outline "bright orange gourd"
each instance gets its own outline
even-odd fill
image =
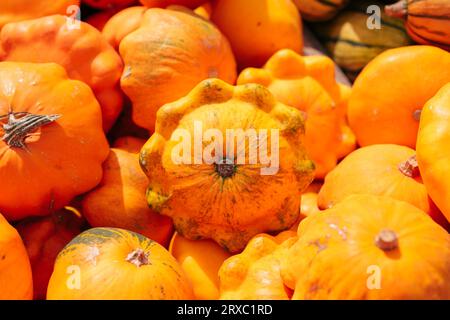
[[[50,280],[47,293],[47,300],[76,300],[80,299],[121,300],[133,300],[192,299],[193,295],[189,282],[180,266],[167,250],[155,242],[141,235],[126,230],[113,228],[94,228],[84,232],[72,240],[58,255],[53,273]]]
[[[16,22],[41,17],[56,14],[67,14],[68,16],[72,16],[72,14],[77,12],[75,6],[79,6],[81,0],[31,0],[4,0],[0,2],[0,29],[6,24],[12,22]]]
[[[50,63],[41,64],[10,62],[0,62],[0,121],[2,125],[0,132],[0,175],[1,179],[0,194],[0,210],[8,220],[16,220],[32,215],[47,215],[67,205],[72,198],[93,188],[100,182],[102,175],[102,162],[106,159],[109,149],[102,127],[100,108],[92,92],[85,83],[75,80],[69,80],[64,68],[56,64]],[[29,124],[25,129],[24,122]]]
[[[267,89],[260,85],[252,84],[233,87],[218,79],[210,79],[201,82],[186,97],[159,108],[155,132],[143,147],[140,157],[141,165],[149,179],[147,198],[150,207],[164,215],[172,217],[177,232],[190,239],[210,238],[233,253],[241,250],[254,235],[263,232],[274,232],[287,229],[296,222],[299,216],[300,195],[313,178],[313,163],[306,157],[302,143],[304,126],[302,114],[296,109],[277,102]],[[197,152],[180,151],[180,133],[187,136],[183,142],[192,146],[200,141],[195,139],[199,125],[205,133],[209,129],[215,129],[226,143],[219,145],[212,162],[206,159],[199,161]],[[244,143],[236,147],[237,136],[226,138],[227,130],[241,129],[244,135],[248,129],[267,130],[267,139],[257,139],[278,147],[273,153],[273,160],[279,159],[279,164],[259,161],[250,165],[251,149],[263,150],[264,144],[256,141],[250,130],[248,138],[244,138],[253,148],[242,149]],[[173,156],[183,153],[183,161],[173,160]],[[203,155],[213,152],[205,148]],[[235,148],[226,147],[230,142]]]
[[[0,214],[0,296],[0,300],[31,300],[33,297],[33,286],[32,273],[29,259],[24,245],[17,231],[8,223],[4,217]]]
[[[229,39],[240,68],[249,67],[260,67],[276,52],[281,49],[287,48],[300,53],[303,47],[302,34],[302,26],[300,16],[296,7],[291,1],[265,0],[218,0],[213,3],[213,11],[211,19]]]
[[[397,144],[415,148],[416,141],[419,124],[420,112],[423,106],[442,86],[450,81],[450,53],[438,48],[429,46],[408,46],[388,50],[380,54],[368,64],[357,78],[354,84],[348,107],[348,116],[350,125],[356,136],[358,143],[362,146],[374,144]]]
[[[282,259],[281,273],[285,284],[294,291],[293,299],[414,299],[450,299],[450,273],[450,235],[430,218],[427,214],[409,203],[383,196],[365,195],[352,195],[331,208],[302,220],[298,232],[298,240],[285,253],[286,259]]]
[[[242,253],[236,255],[231,257],[224,262],[219,271],[220,285],[220,299],[227,300],[286,300],[291,298],[292,291],[284,285],[280,272],[281,266],[281,260],[285,259],[285,255],[288,249],[296,240],[296,233],[292,231],[285,231],[279,236],[275,237],[265,234],[258,235],[251,239]]]
[[[327,1],[319,0],[293,0],[293,1],[300,11],[302,16],[305,20],[312,21],[321,21],[328,20],[332,18],[344,7],[348,4],[349,0],[325,0]]]
[[[151,131],[154,130],[156,111],[164,104],[179,99],[187,93],[202,80],[216,77],[231,83],[235,81],[236,73],[234,57],[227,40],[213,24],[191,12],[178,10],[160,9],[155,8],[145,11],[141,26],[122,40],[120,44],[120,52],[125,64],[124,70],[121,81],[121,87],[131,100],[133,104],[133,119],[136,124]]]
[[[102,34],[109,43],[113,47],[118,50],[120,43],[124,37],[139,28],[143,15],[147,8],[143,6],[134,6],[122,10],[115,14],[107,21],[102,30]]]
[[[435,96],[426,103],[422,112],[417,142],[417,159],[424,183],[431,197],[450,223],[450,183],[448,177],[450,170],[450,154],[449,150],[450,138],[450,83],[442,87]]]
[[[17,225],[17,229],[23,240],[29,256],[33,275],[33,283],[34,299],[45,299],[49,280],[52,273],[55,260],[60,251],[76,236],[81,233],[84,226],[85,221],[74,208],[67,208],[56,212],[50,216],[39,218],[33,218],[22,221]]]
[[[122,146],[118,148],[112,148],[107,159],[103,165],[103,178],[99,185],[94,189],[85,195],[82,201],[82,211],[84,216],[92,227],[115,227],[125,229],[139,233],[165,246],[169,243],[173,230],[173,226],[170,219],[155,212],[146,205],[145,192],[148,182],[146,177],[140,168],[138,153],[145,141],[138,139],[129,138],[125,141],[123,137],[120,143]]]
[[[191,283],[193,288],[195,298],[202,300],[214,300],[219,298],[219,283],[218,272],[220,267],[225,260],[231,255],[212,240],[190,240],[175,233],[171,241],[169,251],[177,260],[185,272]]]
[[[122,95],[118,89],[120,75],[122,71],[122,63],[120,57],[116,52],[102,37],[99,31],[85,22],[80,22],[79,27],[70,27],[65,16],[55,15],[42,18],[15,23],[11,23],[2,28],[0,35],[0,60],[43,63],[41,62],[53,62],[62,65],[66,70],[70,78],[83,81],[89,85],[94,92],[102,108],[103,126],[106,131],[110,129],[122,109]]]
[[[296,108],[306,113],[305,147],[309,155],[316,165],[316,178],[323,178],[330,170],[334,168],[339,158],[344,156],[355,148],[355,139],[346,122],[346,111],[347,103],[351,90],[347,87],[336,82],[334,75],[334,65],[331,59],[324,56],[301,56],[291,50],[283,49],[274,54],[267,62],[262,69],[248,68],[242,71],[237,80],[237,84],[258,83],[267,87],[278,101]]]

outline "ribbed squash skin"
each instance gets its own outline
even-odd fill
[[[314,29],[335,62],[348,73],[357,73],[370,61],[379,54],[388,49],[407,45],[411,43],[401,20],[392,18],[382,14],[381,19],[381,29],[368,29],[367,22],[366,6],[365,6],[342,12],[334,19],[328,23],[316,25]]]
[[[402,0],[392,5],[388,6],[387,5],[385,10],[387,14],[396,17],[402,17],[406,19],[405,24],[408,33],[413,40],[421,44],[427,44],[437,46],[449,51],[450,49],[450,1],[446,0],[428,0],[412,1]]]

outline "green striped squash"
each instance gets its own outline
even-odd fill
[[[349,0],[294,0],[294,2],[300,11],[302,16],[305,20],[312,21],[321,21],[328,20],[334,17],[342,8],[346,6]]]
[[[409,45],[412,42],[408,36],[401,20],[389,17],[382,13],[379,25],[380,28],[371,29],[367,27],[367,23],[369,16],[366,11],[359,8],[351,8],[339,14],[334,20],[327,23],[315,24],[313,28],[316,34],[335,62],[351,77],[356,74],[372,59],[385,50],[397,47]]]

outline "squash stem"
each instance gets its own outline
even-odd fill
[[[34,132],[39,128],[55,121],[62,116],[56,114],[52,115],[36,115],[25,112],[9,112],[7,115],[0,117],[0,119],[7,119],[7,122],[3,124],[3,128],[4,134],[1,138],[8,146],[18,148],[25,148],[25,140],[30,134]]]
[[[375,243],[377,247],[384,251],[390,251],[398,248],[398,239],[396,234],[393,230],[387,229],[382,229],[376,237],[375,239]]]
[[[393,4],[385,6],[385,12],[388,16],[398,18],[406,18],[408,11],[407,7],[408,5],[406,0],[402,0]]]
[[[141,267],[141,266],[150,264],[148,257],[148,253],[145,253],[143,249],[139,248],[133,251],[126,257],[126,261],[127,261],[137,266],[137,267]]]
[[[405,161],[399,164],[398,167],[399,171],[406,176],[412,178],[416,178],[420,176],[420,173],[418,163],[416,158],[416,154]]]

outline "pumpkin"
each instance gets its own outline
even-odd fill
[[[101,9],[108,9],[120,7],[125,7],[132,4],[136,2],[135,0],[82,0],[83,3],[94,8]]]
[[[145,11],[141,25],[138,29],[127,36],[120,42],[120,52],[125,64],[124,71],[121,80],[121,86],[123,90],[131,100],[133,105],[133,119],[136,124],[151,131],[154,130],[156,111],[164,104],[178,99],[185,95],[199,82],[207,78],[216,77],[224,80],[230,83],[234,83],[236,76],[235,63],[233,54],[226,39],[214,25],[191,12],[154,8]]]
[[[368,17],[366,10],[370,3],[365,5],[361,5],[352,10],[341,12],[335,19],[325,24],[323,23],[314,25],[314,30],[334,61],[350,75],[356,75],[370,61],[382,52],[388,49],[409,45],[411,42],[401,21],[381,14],[380,23],[380,28],[369,29],[367,25]],[[369,5],[374,5],[373,0]]]
[[[154,7],[165,8],[171,5],[179,5],[187,7],[193,9],[198,7],[207,1],[205,0],[140,0],[141,4],[147,7],[154,8]]]
[[[223,263],[219,271],[220,285],[220,299],[225,300],[286,300],[291,298],[292,291],[284,285],[280,272],[281,266],[281,261],[290,245],[296,242],[296,233],[292,231],[286,231],[282,233],[281,238],[263,234],[257,235],[251,239],[242,253],[232,256]]]
[[[389,5],[385,7],[385,13],[393,17],[400,17],[406,19],[405,23],[408,33],[412,39],[419,43],[437,46],[449,51],[450,51],[450,3],[445,0],[431,0],[413,1],[401,0],[394,4]]]
[[[0,1],[0,30],[6,23],[15,22],[56,14],[66,14],[70,15],[74,12],[75,6],[79,6],[80,0],[55,0],[51,1],[45,0],[7,0],[5,1]]]
[[[438,92],[435,96],[426,103],[422,111],[417,142],[417,159],[424,183],[431,197],[439,208],[443,213],[448,221],[450,221],[450,206],[449,202],[450,190],[450,184],[447,175],[450,171],[449,161],[450,155],[447,145],[450,141],[450,84],[446,84]]]
[[[212,14],[212,8],[213,10],[212,3],[208,1],[196,8],[194,11],[196,14],[204,18],[209,20]]]
[[[29,259],[24,245],[16,229],[11,226],[0,213],[0,288],[0,300],[31,300],[33,297],[33,286],[32,273]]]
[[[388,50],[380,54],[367,65],[356,79],[348,105],[348,117],[350,126],[356,136],[359,145],[364,146],[375,144],[397,144],[415,148],[421,108],[445,83],[450,82],[450,53],[438,48],[429,46],[408,46]]]
[[[300,53],[302,50],[302,26],[300,16],[296,7],[291,1],[265,0],[218,0],[213,3],[213,11],[211,19],[227,37],[230,42],[238,63],[241,68],[248,67],[260,67],[276,52],[281,49],[286,48]]]
[[[61,66],[51,63],[41,64],[10,62],[0,62],[0,121],[2,125],[0,129],[0,175],[2,183],[0,189],[0,210],[8,220],[17,220],[32,215],[47,215],[67,205],[72,198],[93,188],[100,182],[102,174],[102,162],[106,159],[108,152],[108,145],[102,129],[100,107],[88,86],[82,82],[68,79],[66,72]]]
[[[102,30],[102,34],[111,46],[118,50],[121,40],[126,36],[137,29],[140,25],[143,15],[147,7],[141,6],[134,6],[122,10],[115,14],[107,21]]]
[[[450,299],[450,259],[446,258],[450,256],[450,235],[421,210],[409,203],[384,196],[366,195],[352,195],[329,209],[305,219],[300,223],[297,242],[290,246],[281,262],[281,273],[285,284],[295,291],[292,298],[301,300],[312,299],[394,299]]]
[[[306,112],[305,143],[307,153],[316,164],[316,178],[323,178],[336,164],[339,159],[355,148],[355,138],[346,124],[346,105],[351,89],[336,82],[333,61],[326,56],[311,56],[303,57],[291,50],[283,49],[274,54],[267,62],[262,69],[248,68],[242,71],[237,80],[237,84],[258,83],[267,87],[278,101]]]
[[[107,159],[103,164],[103,176],[102,180],[98,186],[83,197],[82,204],[82,211],[84,216],[92,227],[115,227],[125,229],[139,233],[163,245],[164,246],[168,244],[172,235],[173,226],[170,219],[155,212],[146,205],[145,191],[148,183],[145,175],[140,168],[138,153],[145,141],[138,139],[128,138],[128,143],[124,140],[118,142],[123,146],[120,148],[112,148]]]
[[[293,1],[300,11],[302,18],[308,21],[321,21],[328,20],[334,17],[340,10],[346,6],[349,1],[347,0],[293,0]]]
[[[301,193],[311,181],[313,176],[313,163],[306,157],[302,144],[302,138],[304,127],[302,114],[296,109],[277,102],[265,87],[255,84],[244,85],[234,87],[218,79],[209,79],[201,82],[185,97],[175,102],[164,105],[158,112],[155,132],[141,150],[140,163],[149,180],[147,199],[150,207],[159,212],[172,218],[177,232],[189,239],[205,238],[215,240],[218,244],[234,253],[244,248],[246,243],[255,235],[262,232],[275,232],[289,228],[298,219]],[[198,138],[200,128],[207,134],[215,131],[215,138]],[[270,156],[272,160],[261,160],[261,153],[268,152],[269,144],[271,149]],[[212,144],[211,139],[221,139],[228,145],[219,142]],[[202,151],[198,146],[201,141],[207,147]],[[197,151],[189,152],[194,144]],[[255,159],[257,150],[260,160]]]
[[[431,202],[428,196],[427,190],[423,184],[417,163],[415,151],[405,146],[385,144],[387,145],[373,145],[361,148],[353,152],[340,162],[326,177],[323,185],[319,193],[318,204],[321,209],[328,209],[353,194],[369,194],[387,196],[410,203],[441,222],[446,221],[439,217],[440,213]]]
[[[61,251],[56,260],[54,270],[50,279],[47,294],[47,300],[132,300],[193,299],[193,294],[189,282],[180,266],[167,250],[157,243],[139,234],[126,230],[114,228],[93,228],[82,233],[75,238]]]
[[[53,270],[55,260],[59,252],[76,236],[81,233],[84,226],[84,221],[79,213],[76,209],[67,207],[56,212],[49,216],[29,219],[20,222],[17,226],[17,230],[21,236],[27,250],[31,265],[33,276],[34,299],[45,299],[48,283]]]
[[[122,95],[118,87],[120,75],[122,71],[122,63],[120,57],[115,51],[102,37],[99,31],[85,22],[80,22],[79,28],[69,28],[66,17],[59,15],[55,15],[37,19],[15,23],[11,23],[2,28],[0,35],[0,60],[9,61],[32,62],[54,62],[64,66],[70,78],[83,81],[91,87],[102,108],[103,124],[105,131],[109,130],[118,116],[122,108]]]
[[[193,288],[195,298],[201,300],[214,300],[219,298],[219,283],[218,272],[220,267],[225,260],[231,255],[212,240],[189,240],[175,232],[170,244],[169,251],[178,261],[190,281]]]

